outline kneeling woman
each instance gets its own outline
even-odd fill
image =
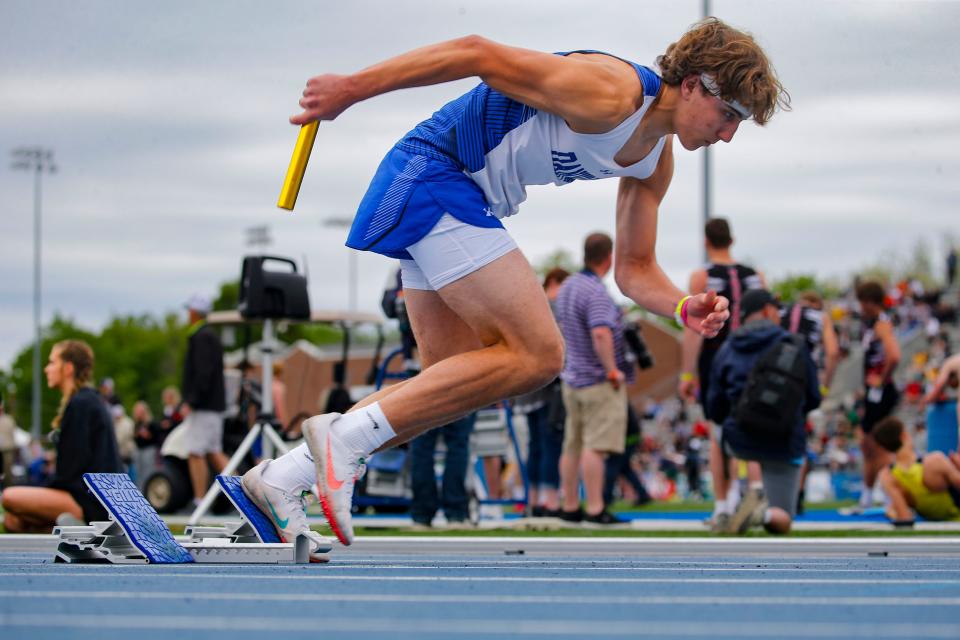
[[[76,340],[65,340],[54,345],[44,371],[49,387],[58,389],[64,396],[59,411],[53,422],[53,438],[56,443],[56,472],[47,487],[10,487],[3,492],[4,526],[8,533],[49,532],[60,515],[65,513],[88,522],[107,519],[107,514],[99,503],[87,490],[82,478],[83,473],[122,472],[112,421],[97,393],[90,385],[93,372],[94,355],[88,344]]]

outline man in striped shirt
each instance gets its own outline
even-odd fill
[[[565,520],[605,525],[623,522],[605,510],[603,495],[606,455],[624,452],[627,423],[627,405],[626,384],[634,380],[634,366],[627,358],[622,313],[604,286],[602,279],[612,268],[613,241],[607,234],[593,233],[584,242],[584,270],[566,279],[556,299],[557,322],[566,345],[566,355],[561,377],[567,417],[560,467],[563,501],[561,517]],[[581,470],[587,498],[585,511],[580,507],[578,485]]]

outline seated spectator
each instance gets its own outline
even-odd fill
[[[0,394],[0,487],[8,486],[13,483],[13,470],[16,454],[16,447],[15,434],[17,427],[11,415],[5,414],[3,396]]]
[[[157,463],[157,456],[159,449],[159,444],[162,440],[161,429],[161,424],[154,419],[148,404],[142,400],[135,403],[132,413],[134,424],[134,439],[136,447],[136,452],[134,465],[136,478],[142,483]]]
[[[895,462],[880,472],[881,485],[891,500],[887,513],[888,518],[897,523],[913,522],[914,511],[925,519],[933,521],[960,520],[960,455],[953,453],[949,456],[937,451],[918,458],[912,438],[900,419],[889,417],[877,424],[873,432],[877,444],[895,455]]]
[[[52,438],[56,443],[56,468],[53,478],[46,487],[12,487],[3,491],[4,525],[7,532],[29,533],[34,532],[48,533],[61,515],[66,514],[79,521],[107,520],[107,512],[87,490],[82,478],[83,473],[119,473],[122,469],[111,419],[96,391],[90,385],[93,371],[94,355],[87,343],[67,339],[54,345],[45,369],[48,385],[64,394],[60,408],[53,422]]]
[[[125,470],[130,474],[132,479],[137,480],[136,471],[133,465],[136,453],[135,432],[135,423],[126,413],[122,404],[115,404],[109,409],[118,446],[118,451]]]
[[[182,407],[181,395],[178,389],[173,386],[168,386],[163,389],[162,393],[163,413],[160,423],[160,430],[156,444],[157,447],[161,447],[168,434],[183,421],[184,417]]]
[[[806,444],[805,415],[819,406],[821,398],[815,365],[805,344],[780,327],[779,306],[771,294],[762,288],[746,292],[741,301],[741,327],[730,335],[716,356],[711,373],[708,400],[710,415],[722,425],[722,446],[725,452],[738,459],[760,462],[764,489],[751,489],[741,501],[724,532],[743,533],[753,526],[762,526],[771,533],[788,533],[795,516]],[[796,381],[777,389],[760,388],[764,382],[788,377],[776,370],[753,375],[755,367],[765,367],[773,349],[779,349],[776,366],[785,361],[792,362],[791,371],[803,373]],[[770,409],[777,414],[770,416],[773,427],[746,420],[756,414],[745,412],[744,407],[751,404],[755,388],[764,401],[768,392],[776,392],[778,400]],[[779,345],[790,342],[793,352]],[[740,401],[745,394],[746,404]]]
[[[923,399],[923,404],[930,404],[946,400],[949,397],[946,392],[951,391],[951,396],[960,385],[960,353],[945,359],[932,386],[925,395]],[[957,417],[960,424],[960,402],[958,402]]]
[[[99,393],[102,400],[106,405],[109,411],[113,407],[122,404],[121,400],[115,391],[115,383],[113,379],[114,378],[106,377],[101,380],[99,387]]]

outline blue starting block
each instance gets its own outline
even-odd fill
[[[182,543],[176,539],[163,521],[126,474],[83,474],[84,481],[107,511],[110,519],[106,522],[96,522],[83,526],[56,527],[53,533],[59,537],[55,562],[80,563],[166,564],[173,563],[281,564],[308,563],[310,559],[310,542],[304,535],[291,543],[283,543],[271,523],[243,492],[239,477],[218,476],[217,480],[241,517],[241,521],[213,527],[191,526],[184,532],[188,539]],[[318,552],[328,552],[333,545]]]
[[[263,543],[278,543],[283,542],[269,519],[248,497],[242,488],[240,476],[224,476],[220,475],[216,478],[223,491],[233,505],[244,517],[254,530],[259,541]]]

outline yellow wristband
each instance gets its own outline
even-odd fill
[[[680,374],[680,380],[683,382],[688,382],[693,381],[694,377],[693,373],[689,372],[684,372]]]
[[[829,395],[829,388],[825,385],[821,384],[819,388],[822,397],[825,398]]]
[[[674,316],[677,323],[682,328],[686,326],[685,320],[684,307],[685,303],[693,296],[687,295],[682,298],[678,303],[675,309]]]

